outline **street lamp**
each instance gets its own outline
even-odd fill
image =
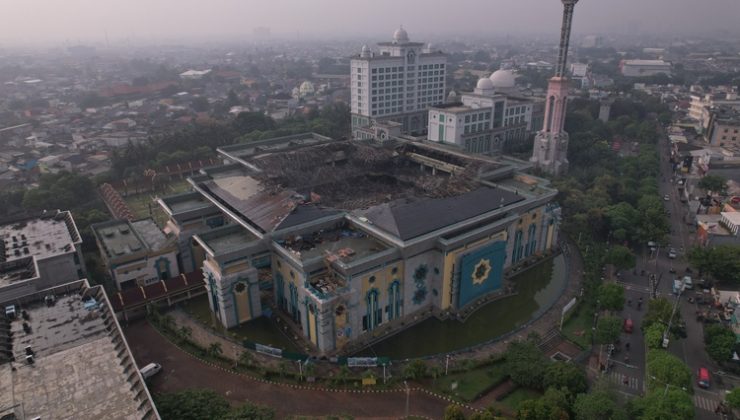
[[[450,359],[450,355],[448,354],[446,355],[445,370],[445,376],[449,375],[448,374],[449,364]]]

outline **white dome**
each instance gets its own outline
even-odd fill
[[[393,36],[393,40],[398,43],[401,42],[408,42],[409,40],[408,34],[407,34],[406,30],[404,30],[402,26],[394,32]]]
[[[363,53],[365,53],[369,51],[367,45],[363,45],[361,51]]]
[[[494,84],[490,79],[486,78],[482,78],[480,79],[479,79],[476,85],[476,89],[481,90],[488,90],[493,89],[495,88]]]
[[[517,75],[511,70],[500,69],[496,71],[490,76],[490,80],[495,88],[509,88],[514,87]]]

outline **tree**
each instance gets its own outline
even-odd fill
[[[574,415],[576,420],[591,420],[595,419],[608,420],[627,420],[627,414],[616,402],[616,398],[613,393],[603,390],[598,390],[587,394],[579,394],[576,398],[573,408]]]
[[[649,349],[658,349],[662,347],[663,335],[665,328],[662,324],[658,323],[654,323],[644,330],[645,343]]]
[[[733,388],[726,396],[726,400],[730,407],[735,408],[740,408],[740,388]]]
[[[687,420],[693,419],[695,415],[693,402],[688,393],[679,389],[669,388],[667,391],[657,390],[633,401],[632,405],[634,417],[644,420],[662,420],[664,419]]]
[[[586,375],[583,369],[574,363],[566,362],[556,362],[547,366],[544,377],[544,388],[554,388],[559,389],[564,388],[574,395],[585,392],[588,387]]]
[[[155,402],[160,415],[164,420],[188,420],[217,419],[226,415],[229,411],[229,404],[224,397],[211,390],[199,389],[194,389],[173,393],[160,394],[156,396]]]
[[[609,251],[606,257],[606,262],[613,265],[620,270],[625,270],[631,268],[635,266],[635,257],[633,253],[627,247],[620,245],[613,245]]]
[[[506,353],[506,364],[507,370],[513,382],[521,386],[537,389],[542,389],[544,372],[548,363],[542,352],[534,342],[530,341],[514,341],[509,344]]]
[[[450,404],[445,409],[443,420],[465,420],[465,415],[461,407],[457,404]]]
[[[642,321],[642,329],[647,329],[652,325],[656,323],[660,324],[664,328],[667,326],[673,315],[673,325],[680,323],[681,316],[680,311],[676,311],[674,315],[674,304],[665,298],[658,298],[649,301],[647,311]]]
[[[207,353],[209,357],[215,358],[219,357],[223,352],[221,344],[222,343],[216,342],[210,344],[207,350]]]
[[[598,294],[598,299],[602,308],[614,311],[620,311],[623,309],[625,300],[624,293],[624,287],[615,283],[604,283],[599,287]]]
[[[662,241],[665,236],[670,230],[670,226],[667,218],[662,200],[653,194],[648,196],[644,196],[639,199],[637,209],[640,216],[638,220],[638,231],[641,242],[647,242],[652,240],[657,241]]]
[[[417,380],[423,378],[427,373],[427,364],[423,361],[419,359],[416,359],[406,365],[403,370],[403,374],[404,378],[413,380]]]
[[[687,389],[691,389],[692,379],[691,372],[685,363],[675,356],[663,350],[655,349],[648,352],[646,360],[646,364],[649,378],[648,385],[648,390],[652,389],[661,388],[666,385]]]
[[[714,193],[717,195],[724,196],[727,192],[727,180],[721,176],[713,175],[707,175],[699,180],[698,186],[703,189],[709,193]]]
[[[517,408],[516,418],[519,420],[568,420],[570,407],[569,398],[569,394],[567,390],[561,390],[554,388],[548,388],[545,393],[541,398],[522,401]]]
[[[728,282],[740,284],[740,246],[734,245],[721,245],[709,248],[702,248],[696,247],[691,249],[688,256],[690,263],[702,272],[709,273],[712,277],[721,282]]]
[[[735,334],[729,329],[721,325],[712,325],[705,328],[705,340],[707,353],[717,362],[725,362],[731,358],[736,340]]]
[[[599,344],[608,344],[613,343],[620,337],[623,322],[621,318],[610,316],[604,316],[599,319],[594,336],[595,342]]]
[[[248,403],[246,403],[232,410],[224,416],[219,419],[221,420],[271,420],[275,418],[275,410],[269,407]]]
[[[254,362],[254,358],[251,352],[252,351],[245,350],[240,353],[238,360],[238,363],[244,365],[245,367],[249,367],[253,366]]]

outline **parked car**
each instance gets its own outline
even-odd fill
[[[141,374],[145,380],[155,375],[161,371],[162,370],[162,366],[160,364],[156,363],[149,363],[140,370]]]
[[[710,375],[708,369],[705,367],[700,367],[697,373],[697,382],[698,386],[702,388],[707,389],[710,387]]]
[[[633,331],[634,324],[631,318],[628,318],[624,320],[623,329],[625,333],[627,333],[631,334]]]
[[[683,284],[684,290],[693,290],[693,282],[691,276],[685,276],[683,279]]]

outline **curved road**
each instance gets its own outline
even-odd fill
[[[194,388],[210,388],[224,396],[233,404],[237,405],[247,401],[273,407],[280,418],[294,414],[317,416],[347,414],[356,418],[371,419],[403,418],[405,412],[406,398],[405,392],[362,393],[296,389],[283,385],[264,383],[250,378],[225,371],[202,362],[172,344],[146,322],[137,322],[123,329],[138,366],[153,362],[162,363],[163,371],[151,379],[149,386],[152,393],[171,392]],[[409,401],[409,414],[441,419],[448,402],[422,392],[411,391]]]

